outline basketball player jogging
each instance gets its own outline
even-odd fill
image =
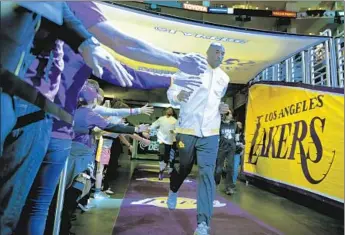
[[[164,171],[167,167],[170,159],[170,152],[172,148],[175,148],[175,144],[174,144],[176,140],[174,132],[175,126],[177,121],[175,117],[175,113],[174,108],[170,107],[165,110],[165,115],[161,117],[157,120],[150,126],[150,130],[154,130],[157,129],[157,139],[159,143],[159,169],[160,167],[159,176],[159,180],[163,180],[163,175]]]
[[[219,131],[221,120],[221,114],[228,112],[229,106],[220,101],[227,91],[228,84],[230,80],[227,74],[219,67],[223,61],[225,50],[222,44],[218,43],[211,43],[207,51],[207,56],[208,68],[204,73],[196,77],[182,72],[179,72],[174,75],[174,80],[185,79],[186,77],[197,80],[201,82],[200,86],[188,89],[177,86],[175,82],[168,90],[167,95],[170,102],[173,106],[180,106],[180,111],[178,121],[176,128],[176,141],[180,159],[180,164],[178,169],[174,168],[171,174],[170,181],[170,189],[167,204],[168,208],[172,210],[176,208],[178,193],[179,188],[192,170],[194,159],[196,156],[199,169],[197,196],[197,227],[194,233],[196,235],[206,235],[210,234],[210,229],[211,217],[213,213],[213,203],[215,195],[215,188],[214,172],[218,149],[219,135]]]

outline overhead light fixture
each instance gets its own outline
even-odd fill
[[[264,9],[268,10],[270,8],[267,7]]]
[[[311,10],[311,8],[308,8],[308,10]]]
[[[227,8],[227,14],[234,14],[234,8]]]
[[[258,7],[254,8],[257,10],[260,8]]]
[[[245,8],[247,7],[244,5],[233,5],[232,8],[246,9]]]

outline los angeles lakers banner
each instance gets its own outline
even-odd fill
[[[246,174],[251,174],[300,189],[341,202],[344,202],[344,94],[342,89],[320,88],[316,90],[311,86],[306,85],[288,84],[258,83],[250,87],[247,107],[246,126],[246,149],[244,170]]]

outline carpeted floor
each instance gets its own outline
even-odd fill
[[[166,178],[162,181],[157,181],[158,169],[155,165],[145,165],[141,164],[135,169],[130,183],[121,206],[120,212],[113,230],[113,234],[120,235],[146,234],[159,235],[192,235],[196,225],[196,180],[192,177],[187,179],[180,189],[177,209],[172,211],[166,208],[166,201],[169,188],[169,179]],[[217,195],[214,205],[214,214],[211,226],[211,235],[218,235],[234,234],[238,235],[277,235],[282,233],[275,229],[265,224],[236,205]]]

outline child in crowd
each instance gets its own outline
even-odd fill
[[[67,175],[66,179],[67,183],[65,199],[65,204],[63,210],[61,229],[60,234],[68,234],[70,226],[68,224],[70,220],[71,213],[76,207],[75,203],[85,191],[85,182],[92,173],[88,173],[89,165],[93,163],[95,159],[95,153],[94,155],[95,146],[94,139],[90,131],[97,127],[100,129],[115,133],[128,133],[132,134],[135,132],[139,133],[147,130],[148,127],[144,125],[137,127],[127,126],[111,123],[93,110],[96,105],[98,94],[96,89],[91,85],[85,85],[80,93],[80,106],[76,111],[74,119],[75,124],[73,128],[75,134],[73,139],[71,152],[69,157]],[[74,203],[68,203],[72,201]]]
[[[127,140],[124,136],[124,134],[121,135],[117,133],[103,132],[100,138],[99,146],[96,157],[97,165],[96,181],[94,198],[99,199],[108,198],[109,196],[105,194],[101,191],[102,187],[102,183],[104,168],[109,164],[111,153],[111,147],[114,139],[119,137],[122,142],[128,147],[130,151],[133,151],[133,147]],[[124,117],[129,115],[125,115],[121,116],[115,116],[105,117],[108,121],[114,124],[124,124]],[[116,102],[113,102],[113,109],[130,108],[125,103],[120,101]],[[129,135],[133,138],[143,142],[147,145],[149,144],[149,140],[147,140],[137,135]],[[108,187],[104,189],[105,193],[113,194],[113,191]],[[104,105],[106,107],[110,107],[110,102],[111,101],[107,100]],[[107,181],[105,185],[110,185]],[[149,115],[150,113],[146,113]]]

